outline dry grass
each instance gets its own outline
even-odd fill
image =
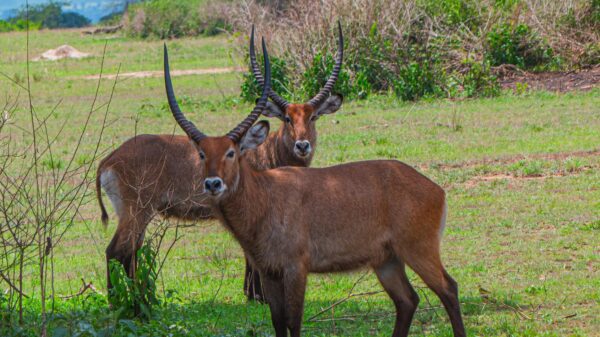
[[[445,11],[442,2],[411,0],[343,0],[320,1],[300,0],[281,5],[287,1],[270,1],[242,0],[231,4],[226,14],[231,25],[238,31],[248,32],[254,23],[260,35],[265,36],[279,54],[287,53],[287,61],[293,60],[293,66],[303,70],[308,66],[316,52],[326,50],[333,51],[335,47],[335,25],[338,18],[342,21],[348,55],[353,54],[353,50],[366,47],[360,43],[370,35],[375,23],[380,35],[393,43],[391,50],[405,48],[416,41],[426,45],[434,37],[441,46],[459,41],[460,47],[454,48],[450,54],[451,60],[460,61],[467,56],[481,58],[486,34],[497,24],[502,22],[527,24],[538,34],[547,41],[554,50],[573,64],[581,56],[587,44],[596,43],[600,40],[598,23],[591,18],[592,0],[557,1],[551,0],[534,0],[512,1],[513,5],[500,6],[494,0],[470,1],[445,1],[447,7],[455,3],[463,3],[467,6],[456,14]],[[454,20],[451,15],[465,15],[465,20],[449,26],[448,22]],[[245,43],[240,43],[240,51],[243,55],[246,50]],[[275,2],[278,6],[268,5]]]

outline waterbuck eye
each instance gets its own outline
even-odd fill
[[[291,118],[290,117],[286,115],[285,118],[284,117],[286,123],[291,123]]]
[[[203,152],[199,152],[199,155],[201,160],[205,160],[205,154]]]
[[[231,150],[227,152],[226,157],[229,158],[233,158],[235,154],[235,151],[233,150]]]
[[[313,121],[317,120],[318,116],[316,115],[312,115],[310,118],[311,121]]]

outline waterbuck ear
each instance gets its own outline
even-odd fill
[[[326,101],[321,104],[315,112],[315,116],[320,116],[326,114],[331,114],[336,112],[341,107],[343,100],[343,96],[338,94],[334,94],[336,95],[332,95],[326,99]]]
[[[284,112],[275,104],[269,101],[268,100],[266,108],[263,110],[262,114],[263,116],[271,118],[272,117],[276,117],[282,120],[283,120],[284,116]]]
[[[244,136],[240,143],[240,151],[242,154],[247,150],[254,149],[263,143],[267,137],[269,132],[270,127],[268,121],[260,121],[250,128]]]

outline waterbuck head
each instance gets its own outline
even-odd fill
[[[302,104],[291,104],[284,99],[271,89],[268,94],[272,101],[267,103],[267,108],[262,114],[268,117],[278,117],[283,123],[281,130],[284,144],[287,149],[292,149],[294,155],[301,160],[311,160],[316,140],[316,131],[315,122],[320,116],[336,112],[341,106],[343,99],[341,95],[330,95],[340,73],[343,57],[343,37],[340,23],[338,22],[339,39],[338,42],[338,50],[334,67],[332,73],[324,86],[318,94],[307,102]],[[250,40],[250,60],[253,74],[260,86],[264,86],[264,80],[259,66],[257,62],[254,47],[254,27],[253,25]]]
[[[218,198],[229,190],[235,190],[239,180],[240,157],[245,151],[255,148],[264,142],[269,132],[269,122],[262,121],[252,126],[266,107],[271,86],[271,69],[265,43],[263,38],[262,45],[264,58],[265,74],[264,86],[262,94],[251,113],[240,123],[226,135],[217,137],[210,137],[201,132],[194,124],[185,117],[178,105],[171,82],[167,48],[165,43],[164,50],[164,68],[165,84],[168,101],[172,114],[177,122],[190,138],[196,146],[204,173],[204,191],[209,197]]]

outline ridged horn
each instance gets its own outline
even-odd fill
[[[254,43],[254,25],[252,25],[252,29],[251,31],[249,53],[252,72],[256,80],[261,88],[264,87],[264,81],[261,70],[258,64],[256,57]],[[284,112],[290,104],[290,103],[285,100],[272,90],[270,90],[269,94],[268,94],[272,101],[281,108]]]
[[[338,78],[341,69],[343,58],[343,50],[344,44],[342,30],[340,21],[338,21],[338,32],[339,36],[338,45],[338,49],[336,58],[336,62],[331,75],[324,86],[318,94],[307,103],[311,105],[316,108],[322,104],[327,98],[330,94]]]
[[[262,40],[262,45],[264,60],[265,76],[262,94],[252,112],[237,126],[229,132],[226,136],[236,143],[238,143],[241,138],[256,121],[266,107],[267,102],[269,95],[268,95],[271,90],[271,66],[264,38]]]
[[[168,101],[169,106],[173,116],[179,125],[191,139],[197,143],[201,140],[207,136],[200,131],[193,123],[186,118],[181,110],[178,105],[173,89],[170,75],[167,46],[165,42],[164,47],[164,71],[165,85]]]

